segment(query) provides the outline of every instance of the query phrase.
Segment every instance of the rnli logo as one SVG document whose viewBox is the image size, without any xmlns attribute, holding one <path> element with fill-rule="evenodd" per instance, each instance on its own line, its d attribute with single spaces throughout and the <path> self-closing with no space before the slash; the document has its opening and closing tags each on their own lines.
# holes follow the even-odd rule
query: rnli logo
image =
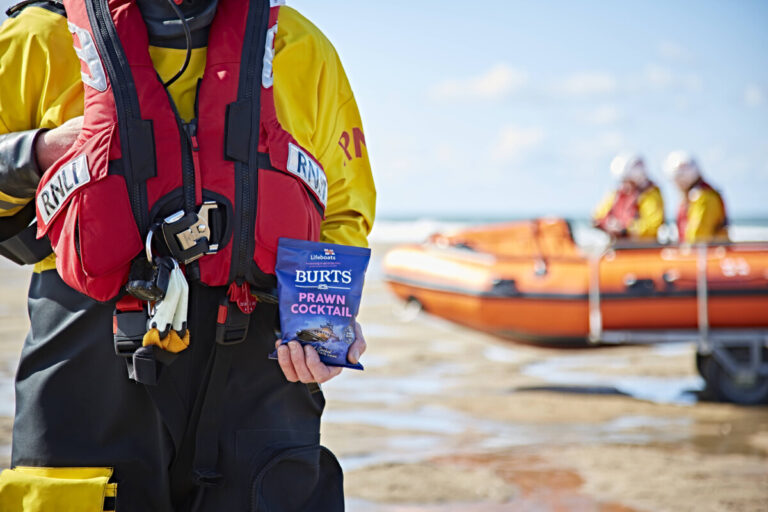
<svg viewBox="0 0 768 512">
<path fill-rule="evenodd" d="M 324 249 L 324 254 L 327 256 L 333 256 L 335 255 L 335 251 L 332 249 L 331 249 L 328 248 Z"/>
<path fill-rule="evenodd" d="M 296 145 L 289 143 L 289 151 L 287 163 L 287 170 L 302 180 L 317 195 L 324 208 L 327 201 L 327 178 L 322 168 L 306 153 Z"/>
<path fill-rule="evenodd" d="M 86 184 L 90 181 L 90 175 L 87 162 L 86 155 L 84 154 L 67 163 L 62 166 L 42 188 L 37 197 L 37 209 L 46 225 L 53 217 L 64 205 L 69 197 L 78 189 Z"/>
</svg>

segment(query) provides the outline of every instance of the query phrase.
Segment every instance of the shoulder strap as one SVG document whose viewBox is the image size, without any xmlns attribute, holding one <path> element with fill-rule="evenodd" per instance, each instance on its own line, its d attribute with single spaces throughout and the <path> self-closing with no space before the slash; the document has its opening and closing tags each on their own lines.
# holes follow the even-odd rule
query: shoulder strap
<svg viewBox="0 0 768 512">
<path fill-rule="evenodd" d="M 18 16 L 25 8 L 33 6 L 40 7 L 60 15 L 66 17 L 66 12 L 63 4 L 53 0 L 24 0 L 7 9 L 5 13 L 8 17 L 13 18 Z"/>
</svg>

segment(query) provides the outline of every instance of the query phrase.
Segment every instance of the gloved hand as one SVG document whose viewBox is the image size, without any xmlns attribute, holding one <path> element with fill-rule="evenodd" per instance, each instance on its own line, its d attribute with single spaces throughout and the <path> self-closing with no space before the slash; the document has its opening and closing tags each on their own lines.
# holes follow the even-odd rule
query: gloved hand
<svg viewBox="0 0 768 512">
<path fill-rule="evenodd" d="M 156 304 L 154 314 L 148 319 L 148 330 L 143 339 L 143 346 L 155 345 L 167 351 L 174 353 L 181 352 L 189 346 L 190 336 L 187 326 L 188 294 L 188 284 L 178 264 L 174 260 L 174 268 L 171 272 L 167 291 L 164 299 Z"/>
</svg>

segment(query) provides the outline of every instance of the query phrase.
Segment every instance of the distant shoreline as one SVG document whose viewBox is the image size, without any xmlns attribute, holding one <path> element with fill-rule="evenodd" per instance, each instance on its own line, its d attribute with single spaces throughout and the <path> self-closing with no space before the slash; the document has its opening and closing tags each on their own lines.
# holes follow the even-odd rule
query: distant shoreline
<svg viewBox="0 0 768 512">
<path fill-rule="evenodd" d="M 469 223 L 486 223 L 510 221 L 519 221 L 537 218 L 564 218 L 572 222 L 581 223 L 590 223 L 590 217 L 582 215 L 566 215 L 540 214 L 522 215 L 516 214 L 507 216 L 500 214 L 454 215 L 445 213 L 425 214 L 385 214 L 377 215 L 376 221 L 405 222 L 427 221 L 444 222 Z M 731 224 L 749 226 L 768 226 L 768 214 L 751 216 L 731 217 Z M 671 218 L 667 218 L 667 223 L 673 222 Z"/>
</svg>

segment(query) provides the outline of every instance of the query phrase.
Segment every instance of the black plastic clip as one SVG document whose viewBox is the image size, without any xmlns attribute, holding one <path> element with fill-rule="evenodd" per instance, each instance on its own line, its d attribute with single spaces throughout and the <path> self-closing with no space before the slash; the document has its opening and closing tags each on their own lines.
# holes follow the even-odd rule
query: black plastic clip
<svg viewBox="0 0 768 512">
<path fill-rule="evenodd" d="M 218 345 L 234 345 L 243 342 L 247 336 L 250 319 L 250 315 L 242 312 L 235 302 L 230 301 L 228 297 L 225 297 L 220 300 L 218 308 L 215 340 Z"/>
<path fill-rule="evenodd" d="M 129 378 L 145 385 L 153 386 L 157 384 L 163 367 L 171 364 L 175 359 L 177 355 L 165 351 L 155 346 L 143 347 L 143 338 L 147 330 L 148 310 L 134 298 L 127 296 L 118 302 L 113 314 L 113 337 L 115 353 L 125 360 Z"/>
</svg>

